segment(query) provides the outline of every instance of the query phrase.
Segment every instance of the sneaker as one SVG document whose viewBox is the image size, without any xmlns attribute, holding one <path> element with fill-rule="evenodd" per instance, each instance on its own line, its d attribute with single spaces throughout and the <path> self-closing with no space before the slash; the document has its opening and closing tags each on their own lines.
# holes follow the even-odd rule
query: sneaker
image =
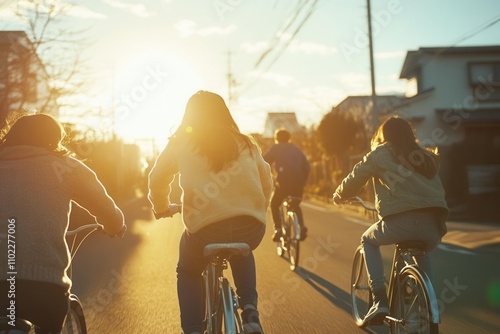
<svg viewBox="0 0 500 334">
<path fill-rule="evenodd" d="M 254 308 L 248 308 L 244 310 L 243 311 L 241 315 L 243 324 L 243 326 L 244 334 L 263 334 L 263 331 L 260 323 L 259 316 L 259 312 Z"/>
<path fill-rule="evenodd" d="M 300 241 L 304 241 L 307 237 L 307 233 L 308 231 L 307 227 L 303 226 L 302 228 L 301 226 L 300 233 Z"/>
<path fill-rule="evenodd" d="M 382 325 L 385 318 L 389 313 L 389 308 L 387 296 L 385 290 L 381 290 L 383 291 L 373 292 L 373 303 L 371 307 L 367 313 L 363 321 L 365 324 L 376 325 Z"/>
<path fill-rule="evenodd" d="M 283 235 L 281 229 L 278 229 L 274 231 L 273 235 L 272 240 L 276 242 L 280 241 L 280 239 Z"/>
</svg>

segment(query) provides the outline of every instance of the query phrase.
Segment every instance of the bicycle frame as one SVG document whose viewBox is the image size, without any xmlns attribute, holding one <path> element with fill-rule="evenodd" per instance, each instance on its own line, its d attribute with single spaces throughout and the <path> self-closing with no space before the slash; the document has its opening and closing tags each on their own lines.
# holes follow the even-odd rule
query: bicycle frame
<svg viewBox="0 0 500 334">
<path fill-rule="evenodd" d="M 397 285 L 398 291 L 401 291 L 400 281 L 399 278 L 402 273 L 409 268 L 412 268 L 414 272 L 418 275 L 429 295 L 429 308 L 431 315 L 431 322 L 435 324 L 440 324 L 440 316 L 438 303 L 431 280 L 428 276 L 419 266 L 417 258 L 419 255 L 423 255 L 423 251 L 417 248 L 402 248 L 396 244 L 392 261 L 391 274 L 389 282 L 389 288 L 388 295 L 389 301 L 393 300 Z M 386 317 L 388 320 L 398 322 L 399 320 L 389 315 Z"/>
<path fill-rule="evenodd" d="M 391 326 L 391 331 L 396 326 L 408 324 L 406 316 L 402 318 L 397 318 L 399 314 L 399 305 L 402 291 L 404 291 L 404 284 L 410 280 L 415 280 L 417 286 L 422 286 L 423 296 L 427 305 L 428 321 L 431 333 L 438 333 L 438 327 L 437 326 L 440 322 L 440 314 L 437 300 L 432 283 L 429 277 L 420 267 L 418 258 L 426 254 L 422 247 L 421 242 L 417 241 L 405 241 L 395 245 L 389 280 L 389 285 L 388 298 L 390 306 L 390 314 L 385 317 L 385 320 L 389 322 Z M 362 246 L 359 246 L 355 253 L 353 268 L 353 272 L 351 276 L 352 289 L 351 293 L 353 300 L 353 315 L 358 326 L 363 327 L 367 325 L 364 320 L 356 301 L 357 295 L 355 291 L 357 291 L 358 282 L 362 276 L 365 269 L 360 267 L 365 261 Z M 373 206 L 367 205 L 360 197 L 354 197 L 348 200 L 362 205 L 371 214 L 375 214 L 376 210 Z M 370 308 L 372 301 L 371 292 L 366 300 L 361 297 L 361 301 L 368 302 Z M 362 284 L 359 291 L 365 290 Z M 361 306 L 362 313 L 367 311 Z M 365 283 L 369 279 L 365 276 Z M 362 259 L 358 259 L 361 255 Z"/>
<path fill-rule="evenodd" d="M 241 243 L 229 243 L 227 244 L 210 244 L 205 247 L 204 254 L 210 259 L 203 273 L 205 292 L 205 304 L 206 310 L 205 327 L 207 334 L 218 333 L 222 328 L 222 320 L 224 320 L 224 325 L 225 333 L 242 333 L 242 322 L 236 310 L 239 308 L 238 299 L 231 286 L 227 278 L 223 275 L 223 271 L 228 268 L 227 262 L 231 256 L 237 254 L 246 256 L 250 253 L 250 248 L 247 244 Z"/>
</svg>

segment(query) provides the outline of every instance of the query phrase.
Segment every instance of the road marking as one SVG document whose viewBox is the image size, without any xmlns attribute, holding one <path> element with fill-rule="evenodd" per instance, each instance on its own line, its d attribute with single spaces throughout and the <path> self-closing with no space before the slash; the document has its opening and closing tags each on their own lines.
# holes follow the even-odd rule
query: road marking
<svg viewBox="0 0 500 334">
<path fill-rule="evenodd" d="M 460 248 L 455 247 L 451 245 L 441 243 L 441 244 L 438 245 L 438 248 L 445 251 L 457 253 L 467 255 L 472 255 L 477 256 L 478 254 L 474 252 Z"/>
<path fill-rule="evenodd" d="M 353 223 L 354 223 L 365 226 L 371 226 L 372 224 L 368 222 L 352 217 L 348 216 L 344 216 L 344 219 Z"/>
<path fill-rule="evenodd" d="M 305 202 L 302 202 L 301 205 L 320 211 L 321 211 L 325 212 L 330 211 L 324 207 L 320 206 Z"/>
</svg>

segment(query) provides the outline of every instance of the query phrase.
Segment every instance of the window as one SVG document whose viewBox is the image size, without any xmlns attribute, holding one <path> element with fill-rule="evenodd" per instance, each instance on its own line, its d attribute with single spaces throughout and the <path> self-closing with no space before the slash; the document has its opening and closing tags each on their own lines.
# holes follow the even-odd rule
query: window
<svg viewBox="0 0 500 334">
<path fill-rule="evenodd" d="M 414 96 L 418 94 L 418 85 L 417 78 L 415 77 L 411 77 L 413 78 L 408 79 L 406 85 L 405 97 L 409 98 Z"/>
<path fill-rule="evenodd" d="M 500 62 L 483 62 L 481 63 L 469 63 L 469 81 L 475 96 L 478 101 L 500 101 Z"/>
</svg>

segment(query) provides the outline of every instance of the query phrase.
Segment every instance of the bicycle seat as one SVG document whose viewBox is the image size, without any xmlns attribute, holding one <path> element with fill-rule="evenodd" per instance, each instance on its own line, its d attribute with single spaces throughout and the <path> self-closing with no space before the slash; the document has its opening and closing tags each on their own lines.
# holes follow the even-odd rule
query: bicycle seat
<svg viewBox="0 0 500 334">
<path fill-rule="evenodd" d="M 397 243 L 396 246 L 399 250 L 418 249 L 418 250 L 425 251 L 427 248 L 427 244 L 421 241 L 417 241 L 410 240 L 406 241 L 405 241 Z"/>
<path fill-rule="evenodd" d="M 15 326 L 12 326 L 8 323 L 12 320 L 6 317 L 0 317 L 0 332 L 8 329 L 8 333 L 13 333 L 11 334 L 20 333 L 25 333 L 29 332 L 32 328 L 33 326 L 31 322 L 27 320 L 16 317 L 15 322 Z"/>
<path fill-rule="evenodd" d="M 247 256 L 250 252 L 250 246 L 245 243 L 212 243 L 214 244 L 209 244 L 204 247 L 204 256 L 209 257 L 217 254 L 218 255 L 220 254 L 226 258 L 227 258 L 233 255 Z"/>
<path fill-rule="evenodd" d="M 289 206 L 294 206 L 299 205 L 302 199 L 301 197 L 295 196 L 287 196 L 284 200 L 285 204 Z"/>
</svg>

